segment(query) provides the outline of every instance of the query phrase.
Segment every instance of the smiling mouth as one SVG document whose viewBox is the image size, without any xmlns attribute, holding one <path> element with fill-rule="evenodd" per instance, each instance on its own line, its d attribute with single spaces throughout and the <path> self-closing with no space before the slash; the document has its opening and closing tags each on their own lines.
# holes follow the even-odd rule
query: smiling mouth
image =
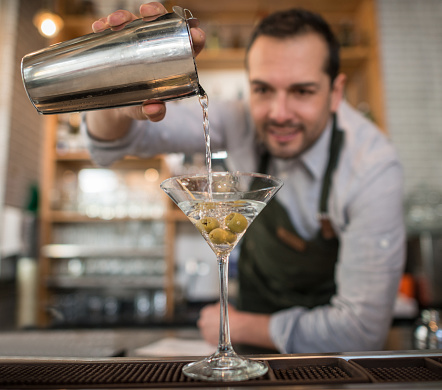
<svg viewBox="0 0 442 390">
<path fill-rule="evenodd" d="M 302 130 L 300 126 L 267 126 L 267 134 L 279 143 L 286 143 L 291 141 L 302 133 Z"/>
</svg>

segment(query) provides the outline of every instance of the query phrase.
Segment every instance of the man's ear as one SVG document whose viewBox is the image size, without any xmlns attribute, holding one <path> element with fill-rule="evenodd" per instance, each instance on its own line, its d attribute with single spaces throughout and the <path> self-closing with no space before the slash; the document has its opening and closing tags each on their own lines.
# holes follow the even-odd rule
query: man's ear
<svg viewBox="0 0 442 390">
<path fill-rule="evenodd" d="M 331 107 L 330 107 L 332 112 L 336 112 L 338 108 L 340 103 L 342 100 L 344 95 L 344 91 L 346 80 L 346 75 L 342 73 L 341 73 L 339 74 L 338 74 L 334 81 L 332 86 L 331 97 Z"/>
</svg>

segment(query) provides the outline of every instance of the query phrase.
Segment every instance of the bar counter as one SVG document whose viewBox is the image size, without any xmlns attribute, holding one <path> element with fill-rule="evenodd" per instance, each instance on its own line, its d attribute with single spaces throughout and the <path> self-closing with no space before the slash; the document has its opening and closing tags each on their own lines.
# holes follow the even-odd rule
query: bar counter
<svg viewBox="0 0 442 390">
<path fill-rule="evenodd" d="M 158 326 L 160 327 L 110 329 L 105 328 L 95 329 L 77 329 L 0 331 L 0 357 L 60 357 L 91 358 L 114 357 L 139 357 L 138 349 L 165 338 L 177 338 L 185 340 L 200 340 L 199 330 L 192 326 Z M 411 326 L 393 326 L 390 331 L 384 350 L 395 351 L 412 350 Z M 264 352 L 246 347 L 234 346 L 238 353 L 247 354 L 262 353 Z M 266 354 L 272 351 L 265 351 Z"/>
<path fill-rule="evenodd" d="M 167 358 L 126 358 L 122 357 L 108 358 L 18 358 L 6 357 L 0 358 L 0 389 L 133 389 L 175 389 L 179 388 L 194 389 L 210 388 L 223 389 L 291 389 L 295 390 L 308 389 L 363 389 L 367 390 L 382 389 L 442 389 L 442 351 L 423 352 L 410 351 L 392 352 L 345 354 L 254 355 L 250 357 L 264 362 L 270 369 L 263 377 L 247 381 L 235 382 L 221 382 L 199 381 L 188 378 L 180 371 L 185 364 L 196 359 L 191 357 Z"/>
<path fill-rule="evenodd" d="M 199 341 L 198 331 L 194 328 L 124 329 L 18 331 L 0 333 L 0 388 L 13 389 L 130 389 L 134 388 L 157 389 L 195 388 L 242 389 L 388 389 L 442 389 L 442 350 L 415 351 L 403 349 L 411 344 L 410 327 L 393 328 L 386 346 L 392 349 L 376 352 L 325 354 L 297 354 L 289 355 L 269 353 L 249 354 L 249 358 L 262 360 L 269 368 L 268 373 L 261 378 L 240 382 L 208 382 L 198 381 L 185 377 L 181 371 L 183 364 L 201 358 L 193 354 L 172 357 L 140 355 L 140 348 L 166 338 Z M 247 351 L 235 348 L 239 354 Z"/>
</svg>

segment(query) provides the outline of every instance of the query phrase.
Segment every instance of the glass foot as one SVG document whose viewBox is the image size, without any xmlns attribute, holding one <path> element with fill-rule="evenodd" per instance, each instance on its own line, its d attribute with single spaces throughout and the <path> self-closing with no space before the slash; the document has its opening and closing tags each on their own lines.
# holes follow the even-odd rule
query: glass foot
<svg viewBox="0 0 442 390">
<path fill-rule="evenodd" d="M 263 375 L 268 371 L 268 367 L 264 363 L 257 361 L 244 358 L 237 355 L 229 356 L 221 356 L 216 354 L 201 360 L 187 364 L 183 369 L 184 374 L 194 379 L 212 381 L 241 381 L 256 378 Z"/>
</svg>

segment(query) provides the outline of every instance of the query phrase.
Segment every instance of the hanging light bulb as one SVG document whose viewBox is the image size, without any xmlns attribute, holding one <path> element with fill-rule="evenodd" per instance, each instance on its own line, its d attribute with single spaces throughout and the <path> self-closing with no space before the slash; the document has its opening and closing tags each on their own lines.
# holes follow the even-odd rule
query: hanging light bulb
<svg viewBox="0 0 442 390">
<path fill-rule="evenodd" d="M 34 17 L 33 22 L 39 31 L 41 35 L 48 38 L 56 36 L 63 26 L 63 21 L 61 17 L 54 13 L 47 10 L 40 10 Z"/>
</svg>

